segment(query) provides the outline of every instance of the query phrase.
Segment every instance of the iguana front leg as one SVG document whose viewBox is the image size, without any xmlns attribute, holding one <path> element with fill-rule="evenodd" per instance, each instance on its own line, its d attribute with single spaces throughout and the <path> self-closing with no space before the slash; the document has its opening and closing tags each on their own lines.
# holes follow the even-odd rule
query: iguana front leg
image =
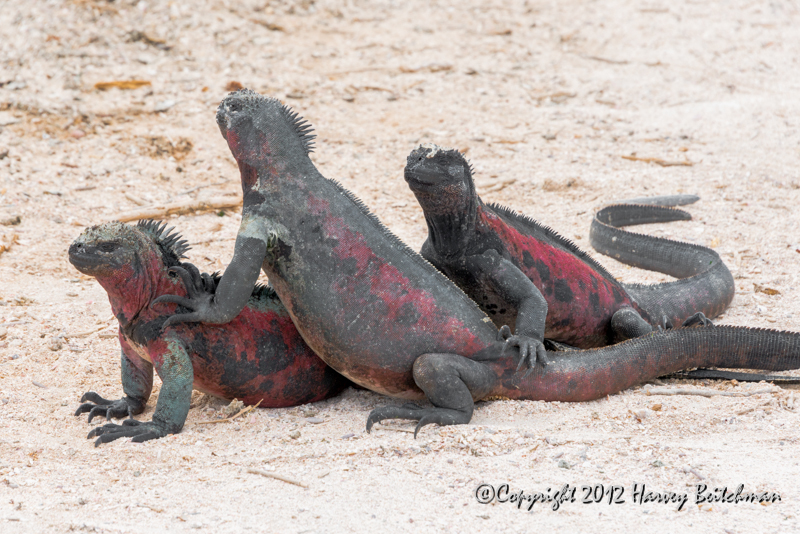
<svg viewBox="0 0 800 534">
<path fill-rule="evenodd" d="M 548 305 L 542 293 L 524 273 L 511 262 L 503 258 L 495 250 L 489 249 L 482 254 L 467 257 L 466 266 L 479 282 L 487 287 L 490 292 L 495 292 L 503 299 L 517 307 L 516 330 L 512 336 L 508 326 L 503 326 L 498 333 L 498 340 L 505 340 L 506 344 L 501 354 L 505 353 L 505 348 L 512 346 L 519 346 L 520 356 L 519 369 L 528 364 L 530 373 L 537 361 L 543 365 L 547 364 L 546 350 L 543 343 Z"/>
<path fill-rule="evenodd" d="M 152 364 L 138 355 L 120 332 L 119 337 L 121 348 L 121 379 L 123 386 L 123 390 L 126 396 L 118 400 L 109 400 L 104 398 L 92 391 L 86 392 L 81 399 L 82 403 L 75 412 L 76 416 L 89 411 L 88 423 L 96 416 L 103 416 L 107 419 L 137 415 L 143 412 L 152 390 L 153 380 L 153 368 Z"/>
<path fill-rule="evenodd" d="M 134 442 L 141 442 L 180 432 L 185 422 L 189 410 L 193 379 L 193 367 L 185 346 L 173 332 L 169 332 L 165 336 L 154 341 L 148 346 L 155 368 L 163 383 L 153 417 L 151 422 L 143 422 L 130 419 L 125 420 L 122 425 L 108 424 L 97 427 L 88 434 L 87 438 L 98 437 L 95 446 L 124 437 L 132 437 Z"/>
<path fill-rule="evenodd" d="M 210 292 L 201 284 L 196 284 L 188 274 L 179 267 L 173 268 L 183 278 L 188 294 L 186 298 L 175 295 L 163 295 L 153 301 L 151 307 L 160 303 L 173 303 L 192 310 L 192 312 L 174 315 L 164 323 L 164 328 L 176 323 L 185 322 L 200 322 L 214 324 L 223 324 L 230 321 L 239 314 L 246 304 L 256 283 L 268 250 L 267 238 L 256 237 L 257 232 L 252 232 L 253 216 L 245 216 L 236 241 L 233 259 L 225 271 L 214 292 Z M 247 229 L 252 230 L 248 235 Z"/>
</svg>

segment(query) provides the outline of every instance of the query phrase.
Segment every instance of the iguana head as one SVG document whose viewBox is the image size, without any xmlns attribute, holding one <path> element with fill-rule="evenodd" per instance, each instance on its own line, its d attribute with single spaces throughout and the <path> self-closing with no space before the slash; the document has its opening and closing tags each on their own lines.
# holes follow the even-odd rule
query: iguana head
<svg viewBox="0 0 800 534">
<path fill-rule="evenodd" d="M 433 215 L 451 213 L 468 208 L 475 194 L 471 166 L 461 153 L 454 149 L 445 149 L 433 144 L 424 144 L 411 152 L 407 159 L 404 175 L 406 181 L 418 200 L 426 215 Z"/>
<path fill-rule="evenodd" d="M 313 140 L 315 136 L 310 125 L 296 113 L 276 99 L 263 96 L 249 89 L 241 89 L 229 94 L 219 105 L 216 116 L 218 125 L 223 136 L 227 141 L 234 157 L 238 163 L 257 168 L 266 165 L 272 157 L 280 155 L 282 159 L 294 157 L 300 158 L 313 151 Z"/>
<path fill-rule="evenodd" d="M 453 149 L 445 149 L 432 144 L 425 144 L 412 151 L 407 160 L 404 175 L 406 181 L 422 207 L 429 233 L 428 242 L 443 256 L 451 256 L 461 254 L 475 227 L 480 201 L 476 193 L 472 177 L 472 168 L 462 154 Z"/>
<path fill-rule="evenodd" d="M 163 223 L 145 219 L 134 226 L 118 222 L 113 222 L 87 228 L 69 247 L 69 260 L 80 272 L 96 278 L 107 291 L 115 314 L 119 317 L 118 310 L 130 319 L 155 296 L 158 289 L 168 277 L 168 267 L 180 264 L 180 259 L 189 248 L 187 243 Z"/>
</svg>

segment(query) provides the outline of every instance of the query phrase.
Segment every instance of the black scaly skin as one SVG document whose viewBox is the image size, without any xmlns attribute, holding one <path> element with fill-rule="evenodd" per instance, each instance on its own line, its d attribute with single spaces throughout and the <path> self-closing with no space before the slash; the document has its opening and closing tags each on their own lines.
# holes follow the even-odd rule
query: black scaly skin
<svg viewBox="0 0 800 534">
<path fill-rule="evenodd" d="M 729 328 L 690 328 L 660 332 L 602 349 L 546 354 L 547 366 L 520 356 L 516 346 L 503 353 L 506 343 L 497 327 L 460 289 L 383 227 L 361 202 L 335 182 L 322 176 L 309 159 L 309 126 L 276 99 L 263 97 L 246 89 L 229 94 L 218 107 L 217 122 L 240 168 L 244 196 L 242 223 L 231 262 L 213 295 L 163 296 L 157 301 L 178 303 L 191 311 L 173 316 L 166 324 L 184 321 L 223 322 L 237 315 L 262 267 L 305 341 L 326 363 L 356 383 L 380 393 L 410 400 L 428 398 L 434 407 L 425 409 L 412 404 L 377 408 L 368 416 L 367 429 L 383 419 L 402 418 L 418 420 L 417 431 L 427 424 L 468 424 L 476 401 L 495 395 L 513 398 L 571 401 L 595 399 L 669 372 L 704 365 L 781 369 L 800 367 L 800 334 Z M 517 371 L 523 365 L 530 365 L 527 377 Z"/>
<path fill-rule="evenodd" d="M 544 338 L 581 348 L 597 347 L 648 333 L 655 327 L 670 327 L 674 324 L 710 325 L 702 311 L 717 315 L 732 299 L 733 279 L 717 255 L 713 273 L 700 274 L 691 280 L 650 286 L 621 284 L 600 265 L 570 241 L 537 222 L 500 205 L 484 203 L 476 192 L 470 165 L 460 152 L 423 144 L 408 156 L 405 179 L 423 209 L 429 233 L 420 251 L 424 257 L 458 285 L 486 311 L 498 327 L 513 326 L 517 338 L 540 341 Z M 668 262 L 672 257 L 664 244 L 640 252 L 636 245 L 651 238 L 611 228 L 628 239 L 624 242 L 635 252 L 628 255 L 629 262 L 638 255 L 657 254 Z M 639 206 L 640 210 L 660 210 L 681 218 L 687 213 L 669 208 Z M 681 248 L 675 243 L 678 252 L 694 251 L 691 245 Z M 706 256 L 695 253 L 694 262 L 707 260 Z M 665 201 L 678 203 L 687 199 L 679 197 Z M 621 206 L 610 211 L 612 215 L 622 210 Z M 713 291 L 722 286 L 731 291 Z M 685 259 L 681 265 L 690 265 Z"/>
<path fill-rule="evenodd" d="M 671 327 L 670 317 L 686 317 L 698 309 L 702 310 L 684 322 L 685 326 L 694 323 L 710 326 L 712 322 L 704 316 L 716 317 L 726 309 L 734 296 L 735 286 L 730 272 L 716 252 L 707 247 L 620 230 L 624 226 L 691 220 L 691 214 L 672 206 L 691 204 L 700 199 L 695 195 L 671 195 L 654 197 L 643 197 L 616 201 L 613 205 L 606 206 L 595 215 L 590 228 L 590 242 L 594 249 L 625 264 L 666 274 L 680 280 L 656 285 L 626 284 L 625 289 L 637 298 L 652 315 L 664 317 L 665 326 Z M 791 383 L 797 378 L 759 374 L 700 369 L 681 373 L 679 378 L 733 380 L 753 382 L 764 381 Z"/>
<path fill-rule="evenodd" d="M 723 312 L 732 301 L 735 291 L 734 279 L 727 267 L 716 252 L 708 247 L 657 237 L 630 232 L 619 227 L 691 219 L 691 214 L 670 206 L 672 202 L 684 204 L 698 197 L 677 195 L 672 197 L 654 197 L 650 199 L 633 199 L 605 207 L 596 214 L 590 229 L 590 244 L 599 252 L 629 265 L 666 274 L 679 280 L 658 284 L 624 284 L 625 288 L 652 317 L 667 317 L 667 326 L 685 321 L 699 311 L 708 317 L 715 317 Z M 650 205 L 631 203 L 648 200 Z"/>
</svg>

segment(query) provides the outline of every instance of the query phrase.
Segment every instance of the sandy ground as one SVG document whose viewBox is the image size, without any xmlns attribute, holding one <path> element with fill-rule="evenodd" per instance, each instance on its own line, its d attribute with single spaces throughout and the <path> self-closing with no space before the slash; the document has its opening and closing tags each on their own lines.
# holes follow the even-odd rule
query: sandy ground
<svg viewBox="0 0 800 534">
<path fill-rule="evenodd" d="M 227 403 L 196 394 L 183 432 L 145 445 L 121 440 L 97 449 L 85 437 L 92 425 L 72 415 L 83 391 L 120 396 L 118 345 L 108 302 L 101 287 L 69 266 L 65 249 L 83 228 L 149 206 L 239 195 L 237 171 L 212 117 L 231 81 L 283 99 L 311 121 L 319 136 L 313 158 L 324 175 L 340 180 L 364 200 L 393 231 L 417 249 L 426 235 L 420 209 L 400 177 L 407 153 L 422 141 L 468 149 L 484 199 L 507 204 L 553 227 L 585 248 L 591 214 L 607 200 L 663 193 L 698 193 L 703 200 L 690 208 L 695 220 L 646 228 L 647 232 L 715 247 L 735 274 L 738 294 L 720 323 L 800 330 L 799 217 L 800 11 L 792 2 L 460 1 L 226 1 L 16 1 L 0 1 L 0 221 L 0 319 L 0 531 L 5 532 L 511 532 L 558 527 L 615 532 L 787 532 L 800 530 L 797 402 L 793 391 L 762 384 L 690 383 L 690 388 L 776 392 L 745 397 L 650 397 L 639 387 L 597 402 L 574 404 L 498 401 L 480 403 L 470 426 L 425 429 L 415 441 L 406 424 L 365 434 L 367 412 L 388 400 L 370 392 L 353 390 L 310 407 L 257 411 L 228 424 L 196 425 L 220 416 Z M 189 258 L 203 270 L 223 269 L 230 257 L 240 216 L 231 210 L 170 218 L 194 246 Z M 536 504 L 530 513 L 509 503 L 479 504 L 474 494 L 481 483 L 533 493 L 576 486 L 576 503 Z M 696 484 L 779 493 L 780 503 L 695 504 Z M 622 504 L 583 504 L 583 485 L 623 486 Z M 635 482 L 657 492 L 687 493 L 687 505 L 632 502 Z M 603 258 L 601 262 L 626 282 L 663 280 Z M 151 84 L 135 89 L 96 90 L 95 83 L 144 79 Z M 247 472 L 250 467 L 300 480 L 306 488 Z M 622 156 L 688 163 L 666 167 Z M 152 416 L 155 394 L 142 418 Z"/>
</svg>

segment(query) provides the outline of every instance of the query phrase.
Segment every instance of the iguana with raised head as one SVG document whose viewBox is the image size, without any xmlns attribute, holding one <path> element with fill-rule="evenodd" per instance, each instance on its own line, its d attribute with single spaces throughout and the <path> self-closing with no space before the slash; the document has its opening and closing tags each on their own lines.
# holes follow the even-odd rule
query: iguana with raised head
<svg viewBox="0 0 800 534">
<path fill-rule="evenodd" d="M 161 330 L 175 306 L 156 311 L 150 307 L 151 301 L 163 294 L 214 293 L 218 279 L 215 275 L 200 274 L 194 266 L 180 261 L 189 247 L 183 239 L 163 224 L 152 221 L 141 221 L 135 226 L 119 223 L 109 223 L 86 229 L 69 248 L 69 261 L 82 273 L 96 278 L 108 294 L 113 312 L 119 323 L 119 340 L 121 347 L 121 369 L 124 398 L 108 401 L 94 392 L 85 393 L 75 415 L 88 412 L 90 422 L 96 415 L 119 418 L 142 413 L 152 390 L 154 366 L 163 383 L 152 421 L 143 423 L 129 418 L 122 425 L 108 424 L 94 428 L 88 437 L 99 436 L 96 445 L 132 435 L 134 441 L 144 441 L 179 432 L 184 425 L 189 408 L 192 388 L 226 399 L 238 399 L 249 405 L 260 403 L 261 407 L 285 407 L 321 400 L 339 393 L 349 382 L 323 363 L 303 341 L 282 304 L 272 290 L 266 286 L 251 287 L 242 313 L 227 325 L 180 324 Z"/>
<path fill-rule="evenodd" d="M 519 338 L 539 341 L 546 338 L 580 348 L 597 347 L 648 333 L 657 326 L 709 324 L 705 316 L 716 317 L 730 302 L 735 290 L 732 275 L 712 249 L 630 233 L 599 222 L 593 225 L 593 240 L 608 236 L 605 252 L 631 264 L 640 259 L 652 269 L 687 279 L 653 285 L 623 284 L 572 242 L 545 226 L 504 206 L 483 202 L 476 192 L 472 167 L 460 152 L 423 144 L 408 156 L 404 177 L 422 207 L 429 234 L 421 249 L 421 255 L 463 289 L 492 319 L 499 328 L 508 325 Z M 625 224 L 684 219 L 688 213 L 676 209 L 660 206 L 613 206 L 598 213 L 599 220 L 607 223 L 616 216 Z M 666 198 L 667 202 L 679 203 L 686 198 Z"/>
<path fill-rule="evenodd" d="M 518 399 L 577 401 L 599 398 L 671 371 L 704 365 L 776 369 L 800 368 L 800 334 L 727 327 L 678 329 L 654 334 L 602 349 L 546 354 L 547 366 L 537 364 L 530 352 L 520 359 L 518 350 L 503 351 L 506 341 L 492 322 L 465 293 L 385 228 L 351 192 L 320 174 L 309 157 L 312 138 L 309 125 L 276 99 L 264 97 L 246 89 L 229 94 L 218 107 L 217 122 L 240 168 L 244 200 L 241 225 L 231 261 L 214 293 L 159 297 L 158 302 L 173 302 L 190 310 L 171 317 L 166 324 L 190 321 L 221 323 L 237 316 L 262 268 L 307 343 L 329 365 L 358 384 L 383 394 L 406 399 L 428 398 L 434 406 L 426 409 L 414 405 L 379 407 L 368 416 L 367 429 L 380 420 L 395 418 L 418 420 L 417 430 L 427 424 L 462 424 L 470 421 L 475 401 L 495 395 Z M 530 365 L 533 372 L 525 377 L 517 371 L 519 364 Z"/>
</svg>

